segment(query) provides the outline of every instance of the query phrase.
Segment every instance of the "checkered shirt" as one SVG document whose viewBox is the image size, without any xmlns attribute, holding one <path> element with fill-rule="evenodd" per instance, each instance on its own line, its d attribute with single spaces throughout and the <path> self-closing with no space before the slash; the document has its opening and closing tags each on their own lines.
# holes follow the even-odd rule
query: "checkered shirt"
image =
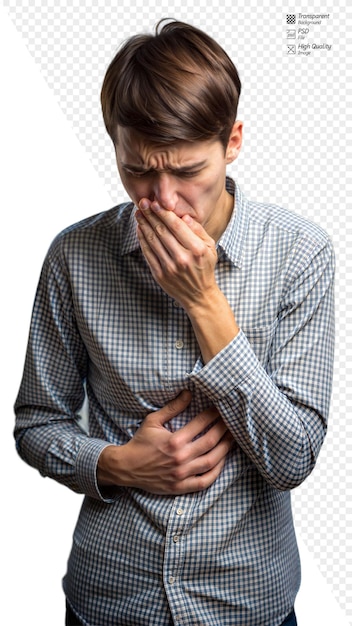
<svg viewBox="0 0 352 626">
<path fill-rule="evenodd" d="M 235 195 L 235 212 L 217 245 L 216 281 L 228 299 L 241 329 L 237 337 L 204 366 L 190 321 L 182 308 L 155 283 L 138 246 L 133 204 L 125 203 L 67 228 L 54 240 L 45 260 L 36 296 L 24 373 L 15 408 L 17 416 L 15 433 L 20 456 L 44 474 L 85 495 L 75 532 L 63 587 L 70 603 L 83 623 L 90 626 L 195 626 L 279 626 L 292 608 L 300 581 L 300 568 L 290 503 L 290 490 L 300 484 L 312 471 L 325 436 L 331 388 L 333 353 L 333 291 L 334 257 L 330 240 L 318 226 L 277 206 L 248 201 L 229 178 L 226 188 Z M 186 388 L 193 392 L 191 406 L 172 421 L 176 430 L 205 408 L 215 404 L 236 442 L 217 481 L 205 491 L 177 497 L 152 495 L 140 489 L 122 488 L 106 491 L 99 489 L 95 473 L 99 456 L 107 444 L 123 445 L 134 435 L 145 416 L 165 404 Z M 89 432 L 83 429 L 79 413 L 86 393 L 89 405 Z"/>
</svg>

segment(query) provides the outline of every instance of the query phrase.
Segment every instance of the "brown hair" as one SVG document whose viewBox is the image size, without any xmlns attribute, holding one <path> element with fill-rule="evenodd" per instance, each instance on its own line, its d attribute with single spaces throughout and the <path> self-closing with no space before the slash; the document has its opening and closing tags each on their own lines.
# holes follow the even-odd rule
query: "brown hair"
<svg viewBox="0 0 352 626">
<path fill-rule="evenodd" d="M 226 149 L 231 129 L 236 119 L 238 101 L 241 89 L 241 83 L 236 68 L 224 50 L 209 36 L 197 28 L 179 21 L 166 22 L 162 19 L 157 26 L 155 35 L 136 35 L 127 40 L 111 62 L 106 73 L 101 92 L 102 111 L 106 128 L 114 144 L 117 144 L 117 126 L 132 127 L 154 143 L 168 144 L 182 140 L 193 141 L 219 138 Z"/>
</svg>

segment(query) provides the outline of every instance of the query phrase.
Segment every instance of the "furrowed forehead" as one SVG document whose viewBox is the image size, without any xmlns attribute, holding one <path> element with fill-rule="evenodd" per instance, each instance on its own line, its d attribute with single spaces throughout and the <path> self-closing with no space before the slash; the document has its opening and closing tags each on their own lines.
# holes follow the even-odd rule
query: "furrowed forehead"
<svg viewBox="0 0 352 626">
<path fill-rule="evenodd" d="M 212 153 L 210 149 L 215 142 L 214 140 L 207 140 L 196 142 L 192 142 L 181 141 L 162 145 L 149 142 L 143 135 L 128 127 L 120 127 L 118 130 L 118 136 L 119 140 L 115 147 L 118 162 L 123 169 L 139 173 L 150 171 L 173 171 L 181 173 L 204 168 L 203 167 L 207 164 Z"/>
<path fill-rule="evenodd" d="M 207 159 L 202 159 L 204 160 L 198 161 L 190 162 L 185 165 L 175 166 L 170 165 L 170 166 L 166 168 L 148 167 L 138 164 L 121 161 L 122 168 L 133 172 L 139 173 L 154 172 L 158 172 L 169 171 L 177 173 L 183 173 L 201 169 L 207 164 Z"/>
</svg>

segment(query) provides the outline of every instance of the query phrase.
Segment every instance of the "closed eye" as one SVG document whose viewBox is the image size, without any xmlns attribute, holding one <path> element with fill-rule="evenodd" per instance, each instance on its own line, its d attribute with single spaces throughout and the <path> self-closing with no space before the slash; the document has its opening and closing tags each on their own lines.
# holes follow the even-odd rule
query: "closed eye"
<svg viewBox="0 0 352 626">
<path fill-rule="evenodd" d="M 140 178 L 145 177 L 154 173 L 152 170 L 132 170 L 125 168 L 124 167 L 124 171 L 130 176 L 132 176 L 136 178 Z"/>
<path fill-rule="evenodd" d="M 194 169 L 190 170 L 181 168 L 179 169 L 160 170 L 150 169 L 146 170 L 142 169 L 135 169 L 127 166 L 123 166 L 123 169 L 127 175 L 131 176 L 135 178 L 141 178 L 149 176 L 153 176 L 164 173 L 168 173 L 179 178 L 193 178 L 197 176 L 202 172 L 203 168 Z"/>
<path fill-rule="evenodd" d="M 195 170 L 197 171 L 192 170 L 194 171 L 182 171 L 176 172 L 176 175 L 179 177 L 186 178 L 190 178 L 195 177 L 200 174 L 201 170 Z"/>
</svg>

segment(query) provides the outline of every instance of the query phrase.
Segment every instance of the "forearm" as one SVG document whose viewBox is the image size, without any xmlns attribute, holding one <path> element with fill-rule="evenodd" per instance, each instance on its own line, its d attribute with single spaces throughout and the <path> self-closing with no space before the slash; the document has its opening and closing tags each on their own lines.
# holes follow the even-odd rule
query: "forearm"
<svg viewBox="0 0 352 626">
<path fill-rule="evenodd" d="M 239 329 L 232 311 L 226 298 L 216 284 L 214 289 L 210 292 L 203 295 L 203 299 L 198 301 L 195 305 L 189 307 L 187 311 L 189 317 L 199 345 L 204 363 L 208 363 L 213 358 L 222 350 L 237 336 Z"/>
<path fill-rule="evenodd" d="M 332 384 L 334 341 L 333 279 L 334 262 L 331 245 L 302 249 L 301 266 L 297 265 L 297 273 L 285 293 L 276 319 L 268 319 L 266 324 L 250 327 L 243 331 L 209 362 L 204 366 L 200 363 L 194 368 L 193 381 L 218 409 L 234 438 L 269 483 L 281 490 L 294 488 L 302 482 L 313 469 L 326 433 Z"/>
<path fill-rule="evenodd" d="M 268 374 L 258 360 L 244 334 L 240 333 L 237 338 L 206 366 L 190 376 L 193 381 L 211 400 L 217 407 L 228 428 L 237 442 L 268 482 L 278 489 L 284 490 L 296 487 L 306 478 L 313 468 L 325 435 L 327 411 L 314 398 L 309 402 L 302 397 L 301 400 L 288 397 Z"/>
</svg>

